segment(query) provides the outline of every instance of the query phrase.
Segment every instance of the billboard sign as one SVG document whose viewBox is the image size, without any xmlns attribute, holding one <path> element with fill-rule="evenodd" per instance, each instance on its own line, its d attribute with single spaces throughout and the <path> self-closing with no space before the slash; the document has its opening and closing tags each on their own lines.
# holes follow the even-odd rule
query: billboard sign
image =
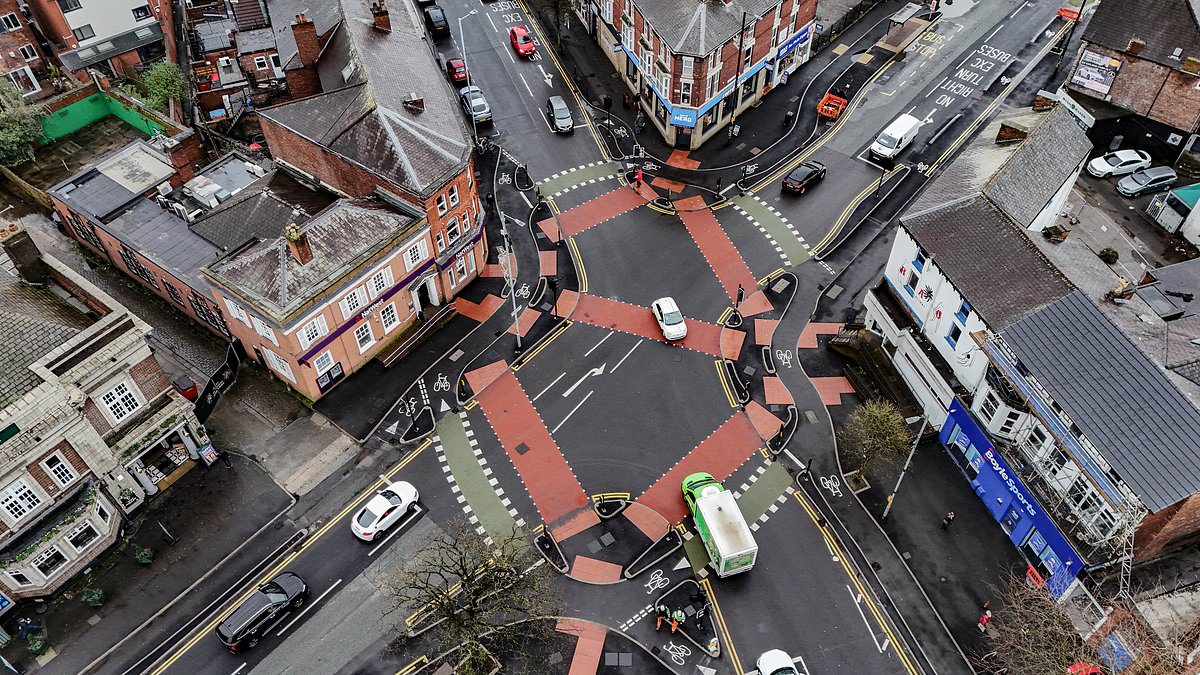
<svg viewBox="0 0 1200 675">
<path fill-rule="evenodd" d="M 1071 79 L 1071 83 L 1082 88 L 1095 92 L 1102 96 L 1107 96 L 1121 66 L 1121 61 L 1103 54 L 1084 48 L 1074 74 Z"/>
</svg>

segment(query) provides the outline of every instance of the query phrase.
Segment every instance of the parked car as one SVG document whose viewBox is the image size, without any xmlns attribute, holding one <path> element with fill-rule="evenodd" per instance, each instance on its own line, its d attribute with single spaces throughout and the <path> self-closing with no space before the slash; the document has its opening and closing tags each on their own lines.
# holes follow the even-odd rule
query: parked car
<svg viewBox="0 0 1200 675">
<path fill-rule="evenodd" d="M 799 670 L 794 663 L 792 657 L 782 650 L 772 649 L 760 655 L 756 661 L 756 669 L 760 675 L 808 675 Z"/>
<path fill-rule="evenodd" d="M 685 338 L 687 333 L 686 323 L 675 301 L 670 297 L 665 297 L 654 301 L 651 306 L 652 312 L 661 329 L 665 339 L 673 341 Z"/>
<path fill-rule="evenodd" d="M 795 168 L 784 180 L 782 185 L 783 190 L 803 194 L 809 188 L 826 177 L 826 168 L 823 163 L 815 161 L 808 161 Z"/>
<path fill-rule="evenodd" d="M 469 77 L 469 73 L 464 59 L 459 57 L 453 57 L 446 60 L 445 64 L 447 76 L 453 84 L 464 84 L 468 82 Z"/>
<path fill-rule="evenodd" d="M 426 26 L 432 37 L 436 40 L 450 36 L 450 27 L 444 11 L 440 6 L 435 4 L 429 6 L 424 9 L 424 14 Z"/>
<path fill-rule="evenodd" d="M 1163 166 L 1157 166 L 1138 170 L 1120 180 L 1117 185 L 1117 191 L 1128 197 L 1136 197 L 1146 193 L 1165 189 L 1176 182 L 1177 174 L 1171 167 Z"/>
<path fill-rule="evenodd" d="M 408 482 L 399 481 L 389 485 L 381 490 L 366 503 L 351 520 L 351 528 L 355 536 L 364 541 L 372 541 L 414 509 L 419 498 L 419 494 L 416 488 Z"/>
<path fill-rule="evenodd" d="M 222 643 L 233 653 L 239 653 L 256 646 L 261 638 L 293 610 L 301 607 L 308 598 L 309 588 L 302 578 L 294 573 L 285 571 L 258 588 L 216 627 L 216 632 Z"/>
<path fill-rule="evenodd" d="M 1102 178 L 1127 174 L 1150 166 L 1152 160 L 1148 153 L 1138 150 L 1120 150 L 1115 152 L 1111 152 L 1091 160 L 1087 165 L 1087 172 L 1094 176 Z"/>
<path fill-rule="evenodd" d="M 536 52 L 536 46 L 525 25 L 518 25 L 509 29 L 509 35 L 512 46 L 519 56 L 532 57 Z"/>
<path fill-rule="evenodd" d="M 569 108 L 565 101 L 560 95 L 550 96 L 547 102 L 546 110 L 546 114 L 552 128 L 555 133 L 572 133 L 575 125 Z"/>
<path fill-rule="evenodd" d="M 482 90 L 478 86 L 472 85 L 460 89 L 460 101 L 464 111 L 477 124 L 487 123 L 492 121 L 492 117 L 490 107 L 483 94 Z"/>
</svg>

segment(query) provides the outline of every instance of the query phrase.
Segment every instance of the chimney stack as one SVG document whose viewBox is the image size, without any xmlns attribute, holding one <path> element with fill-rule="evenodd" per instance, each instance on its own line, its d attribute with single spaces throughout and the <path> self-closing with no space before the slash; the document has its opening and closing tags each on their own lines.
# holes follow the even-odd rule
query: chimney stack
<svg viewBox="0 0 1200 675">
<path fill-rule="evenodd" d="M 44 286 L 49 278 L 49 268 L 45 263 L 37 246 L 28 233 L 19 224 L 13 223 L 4 228 L 0 228 L 0 246 L 12 261 L 18 274 L 23 281 L 31 285 Z"/>
<path fill-rule="evenodd" d="M 384 0 L 377 0 L 371 4 L 371 11 L 373 18 L 375 28 L 384 32 L 391 32 L 390 17 Z"/>
<path fill-rule="evenodd" d="M 297 225 L 293 223 L 286 227 L 284 235 L 287 242 L 289 252 L 296 261 L 302 265 L 306 264 L 313 259 L 313 254 L 306 233 Z"/>
<path fill-rule="evenodd" d="M 305 66 L 311 66 L 316 63 L 320 50 L 319 41 L 314 23 L 302 12 L 296 16 L 291 27 L 296 45 L 300 62 Z"/>
</svg>

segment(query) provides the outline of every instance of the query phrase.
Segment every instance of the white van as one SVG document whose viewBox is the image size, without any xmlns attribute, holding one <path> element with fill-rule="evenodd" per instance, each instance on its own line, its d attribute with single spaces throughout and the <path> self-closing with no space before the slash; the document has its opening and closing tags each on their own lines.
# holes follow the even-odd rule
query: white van
<svg viewBox="0 0 1200 675">
<path fill-rule="evenodd" d="M 911 115 L 903 114 L 894 120 L 877 138 L 870 147 L 869 151 L 872 156 L 885 159 L 893 159 L 905 148 L 911 143 L 921 125 L 921 121 Z"/>
</svg>

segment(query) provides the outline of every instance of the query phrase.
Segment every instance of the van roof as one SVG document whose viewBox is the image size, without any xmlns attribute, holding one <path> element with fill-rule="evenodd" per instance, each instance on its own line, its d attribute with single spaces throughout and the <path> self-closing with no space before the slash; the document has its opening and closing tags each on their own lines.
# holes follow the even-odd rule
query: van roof
<svg viewBox="0 0 1200 675">
<path fill-rule="evenodd" d="M 908 114 L 902 114 L 889 124 L 885 132 L 891 132 L 909 128 L 921 124 L 920 120 L 913 116 Z"/>
</svg>

